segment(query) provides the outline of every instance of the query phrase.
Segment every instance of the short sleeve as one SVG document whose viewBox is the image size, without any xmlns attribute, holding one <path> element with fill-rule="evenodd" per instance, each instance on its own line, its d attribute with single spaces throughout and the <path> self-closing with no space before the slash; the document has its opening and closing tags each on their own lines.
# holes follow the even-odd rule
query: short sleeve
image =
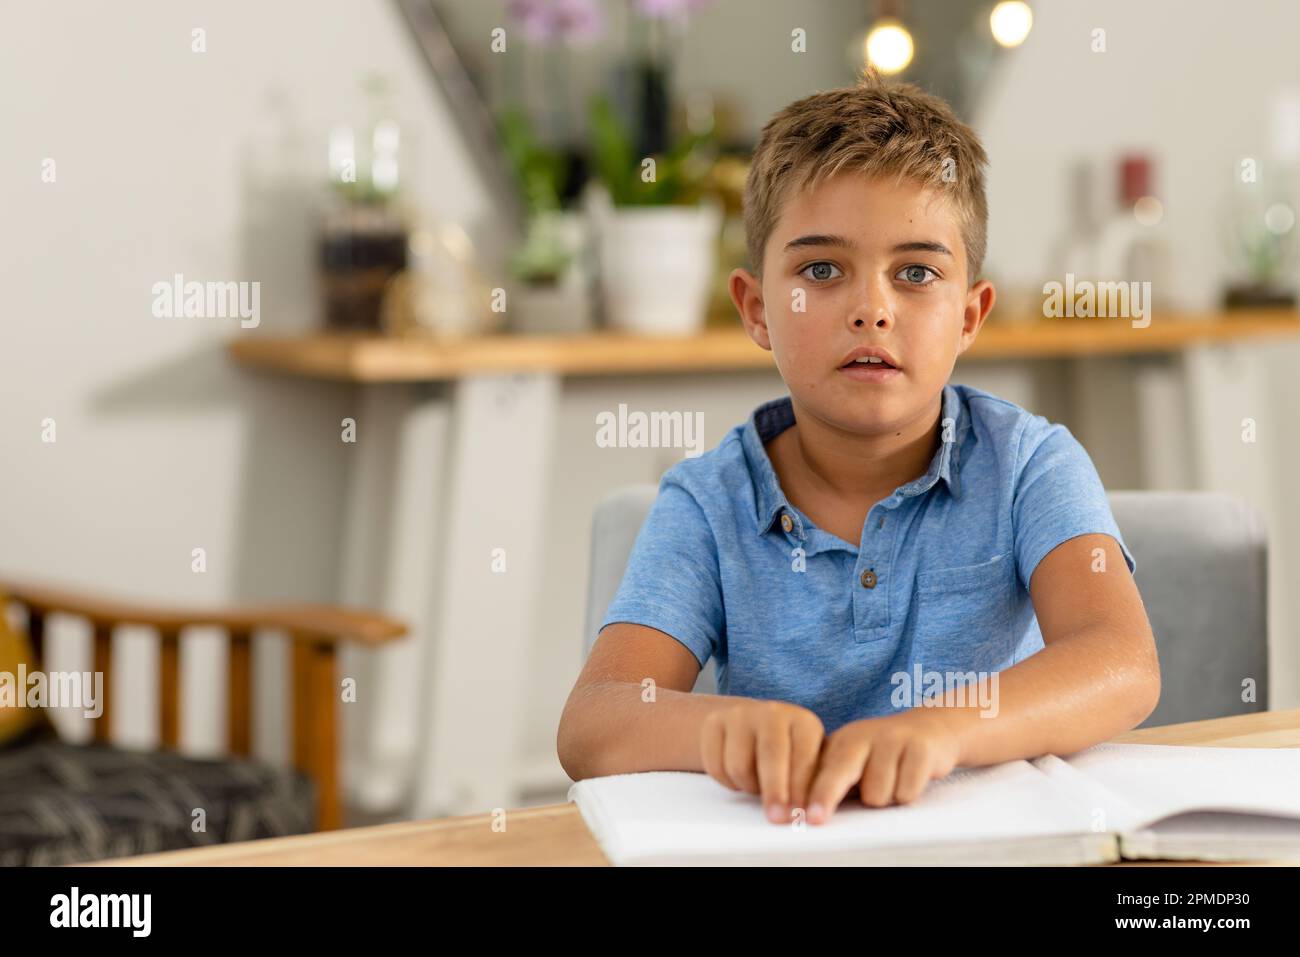
<svg viewBox="0 0 1300 957">
<path fill-rule="evenodd" d="M 651 627 L 673 636 L 693 653 L 702 668 L 719 649 L 723 627 L 723 609 L 718 555 L 715 539 L 703 510 L 689 491 L 665 476 L 657 496 L 637 536 L 622 581 L 599 627 L 619 621 Z"/>
<path fill-rule="evenodd" d="M 1017 569 L 1026 589 L 1039 562 L 1058 545 L 1081 534 L 1107 533 L 1116 540 L 1131 572 L 1135 570 L 1136 564 L 1115 522 L 1104 488 L 1088 453 L 1064 425 L 1052 424 L 1038 431 L 1032 423 L 1026 429 L 1018 456 L 1019 467 L 1012 506 Z M 1035 422 L 1046 423 L 1039 416 Z"/>
</svg>

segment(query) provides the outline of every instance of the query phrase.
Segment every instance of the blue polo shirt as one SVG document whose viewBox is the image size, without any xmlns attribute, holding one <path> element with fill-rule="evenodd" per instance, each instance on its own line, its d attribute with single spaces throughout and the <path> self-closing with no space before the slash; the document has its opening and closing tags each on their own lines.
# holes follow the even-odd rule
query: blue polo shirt
<svg viewBox="0 0 1300 957">
<path fill-rule="evenodd" d="M 974 387 L 949 384 L 942 391 L 941 440 L 926 473 L 872 506 L 857 544 L 821 529 L 786 499 L 764 444 L 796 421 L 789 396 L 764 403 L 709 452 L 677 463 L 662 476 L 658 495 L 635 541 L 620 587 L 600 626 L 624 621 L 659 629 L 685 645 L 702 665 L 716 658 L 718 691 L 723 694 L 795 702 L 819 715 L 827 733 L 854 720 L 893 713 L 897 674 L 998 672 L 1044 648 L 1027 587 L 1038 562 L 1061 542 L 1091 532 L 1114 536 L 1131 571 L 1137 567 L 1114 521 L 1103 486 L 1087 453 L 1067 428 Z"/>
</svg>

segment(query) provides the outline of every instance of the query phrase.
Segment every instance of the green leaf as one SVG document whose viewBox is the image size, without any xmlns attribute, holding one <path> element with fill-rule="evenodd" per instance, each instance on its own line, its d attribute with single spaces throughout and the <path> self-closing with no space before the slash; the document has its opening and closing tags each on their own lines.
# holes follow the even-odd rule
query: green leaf
<svg viewBox="0 0 1300 957">
<path fill-rule="evenodd" d="M 513 107 L 505 109 L 498 122 L 499 137 L 529 209 L 533 214 L 560 208 L 560 195 L 567 172 L 567 163 L 563 154 L 544 146 L 537 140 L 528 117 L 520 108 Z"/>
</svg>

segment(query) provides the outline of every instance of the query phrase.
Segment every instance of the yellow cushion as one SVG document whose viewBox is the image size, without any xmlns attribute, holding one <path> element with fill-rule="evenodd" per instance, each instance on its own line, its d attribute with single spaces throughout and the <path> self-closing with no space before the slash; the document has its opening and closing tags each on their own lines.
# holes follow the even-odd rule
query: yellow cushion
<svg viewBox="0 0 1300 957">
<path fill-rule="evenodd" d="M 42 709 L 26 707 L 26 689 L 19 681 L 19 666 L 24 664 L 27 675 L 38 669 L 33 649 L 27 635 L 10 627 L 4 611 L 8 600 L 4 594 L 0 592 L 0 747 L 23 734 L 33 727 L 46 722 L 46 716 Z M 12 697 L 13 706 L 7 706 Z"/>
</svg>

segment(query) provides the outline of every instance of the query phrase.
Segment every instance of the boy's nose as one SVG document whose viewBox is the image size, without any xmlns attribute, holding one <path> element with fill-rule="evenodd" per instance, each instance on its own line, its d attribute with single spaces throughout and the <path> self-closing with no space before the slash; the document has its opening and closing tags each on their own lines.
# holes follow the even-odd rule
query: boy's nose
<svg viewBox="0 0 1300 957">
<path fill-rule="evenodd" d="M 857 330 L 871 326 L 886 328 L 892 323 L 892 315 L 889 300 L 885 290 L 880 283 L 870 282 L 861 289 L 849 317 L 851 326 Z"/>
<path fill-rule="evenodd" d="M 854 310 L 850 316 L 851 325 L 857 329 L 873 326 L 880 329 L 888 328 L 892 323 L 892 314 L 887 303 L 880 301 L 864 305 Z"/>
</svg>

